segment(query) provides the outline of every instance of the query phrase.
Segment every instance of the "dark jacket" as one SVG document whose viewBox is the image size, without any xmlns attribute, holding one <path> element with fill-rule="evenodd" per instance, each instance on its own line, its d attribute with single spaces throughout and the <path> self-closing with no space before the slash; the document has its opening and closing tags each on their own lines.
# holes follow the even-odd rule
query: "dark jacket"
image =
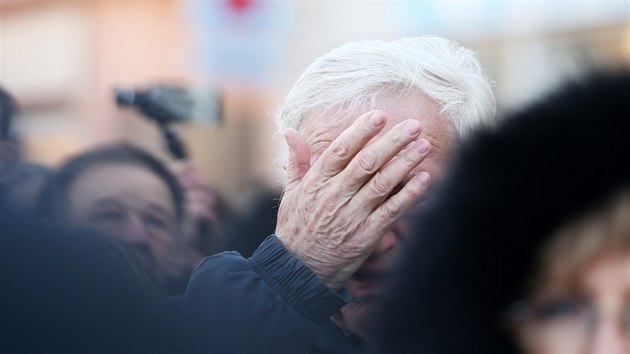
<svg viewBox="0 0 630 354">
<path fill-rule="evenodd" d="M 592 76 L 565 86 L 531 106 L 506 118 L 498 130 L 481 132 L 458 152 L 455 164 L 416 225 L 417 237 L 400 264 L 395 283 L 379 322 L 381 326 L 378 353 L 463 353 L 506 354 L 518 351 L 506 327 L 508 309 L 522 292 L 523 282 L 532 269 L 535 253 L 556 227 L 600 206 L 621 190 L 630 188 L 630 74 L 626 72 Z"/>
<path fill-rule="evenodd" d="M 141 267 L 136 254 L 126 245 L 96 231 L 71 229 L 46 222 L 40 222 L 38 218 L 17 214 L 0 206 L 0 353 L 127 353 L 131 354 L 148 353 L 184 353 L 173 332 L 174 326 L 165 320 L 163 312 L 158 308 L 159 296 Z"/>
<path fill-rule="evenodd" d="M 226 252 L 204 259 L 192 275 L 183 302 L 180 318 L 183 339 L 198 353 L 271 353 L 275 354 L 324 353 L 352 354 L 358 352 L 358 343 L 352 338 L 348 338 L 328 319 L 346 303 L 343 297 L 334 293 L 307 267 L 285 249 L 275 236 L 270 236 L 261 245 L 251 258 L 245 259 L 236 252 Z"/>
</svg>

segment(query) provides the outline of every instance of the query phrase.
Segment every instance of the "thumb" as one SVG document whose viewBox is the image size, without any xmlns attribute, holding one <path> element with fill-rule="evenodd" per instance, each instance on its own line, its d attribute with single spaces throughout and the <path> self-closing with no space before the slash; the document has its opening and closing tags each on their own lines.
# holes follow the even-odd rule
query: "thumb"
<svg viewBox="0 0 630 354">
<path fill-rule="evenodd" d="M 286 189 L 292 189 L 296 184 L 300 182 L 310 167 L 310 150 L 306 142 L 297 130 L 289 128 L 284 131 L 284 136 L 288 146 L 290 154 L 288 164 L 286 167 L 287 177 L 287 184 Z"/>
</svg>

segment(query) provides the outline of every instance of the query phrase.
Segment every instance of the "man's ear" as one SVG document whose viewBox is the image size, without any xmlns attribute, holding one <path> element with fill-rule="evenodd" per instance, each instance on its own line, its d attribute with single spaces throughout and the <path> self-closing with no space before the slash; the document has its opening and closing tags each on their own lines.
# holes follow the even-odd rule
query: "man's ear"
<svg viewBox="0 0 630 354">
<path fill-rule="evenodd" d="M 286 165 L 287 181 L 286 189 L 291 189 L 296 184 L 300 182 L 310 167 L 310 149 L 305 140 L 298 131 L 292 128 L 289 128 L 284 131 L 284 136 L 288 145 L 289 151 L 289 159 L 287 167 Z"/>
</svg>

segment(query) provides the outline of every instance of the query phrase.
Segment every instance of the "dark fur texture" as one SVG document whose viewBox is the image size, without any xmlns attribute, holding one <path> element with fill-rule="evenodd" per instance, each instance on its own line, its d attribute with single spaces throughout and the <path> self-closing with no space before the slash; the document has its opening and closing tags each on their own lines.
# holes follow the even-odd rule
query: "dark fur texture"
<svg viewBox="0 0 630 354">
<path fill-rule="evenodd" d="M 565 85 L 561 89 L 523 110 L 508 117 L 497 130 L 477 133 L 458 153 L 453 168 L 425 212 L 417 222 L 417 240 L 406 254 L 378 325 L 376 353 L 467 353 L 501 354 L 518 352 L 504 324 L 509 305 L 522 294 L 524 282 L 531 269 L 534 254 L 548 235 L 561 224 L 603 203 L 621 189 L 630 187 L 630 114 L 629 110 L 630 76 L 627 71 L 605 74 L 599 73 Z"/>
</svg>

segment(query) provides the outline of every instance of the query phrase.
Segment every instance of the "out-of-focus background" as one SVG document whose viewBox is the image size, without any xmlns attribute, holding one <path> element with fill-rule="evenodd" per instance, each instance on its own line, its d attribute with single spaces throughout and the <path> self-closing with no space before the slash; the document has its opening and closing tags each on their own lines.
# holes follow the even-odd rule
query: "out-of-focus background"
<svg viewBox="0 0 630 354">
<path fill-rule="evenodd" d="M 174 85 L 186 87 L 211 101 L 217 96 L 216 106 L 211 104 L 192 121 L 178 124 L 176 128 L 188 144 L 193 160 L 200 165 L 218 191 L 234 204 L 245 203 L 247 189 L 256 182 L 274 185 L 276 178 L 274 127 L 271 115 L 303 68 L 317 56 L 350 40 L 367 39 L 394 39 L 404 36 L 431 34 L 449 37 L 477 51 L 494 82 L 499 110 L 511 109 L 532 99 L 565 77 L 592 65 L 629 65 L 630 31 L 628 1 L 495 1 L 462 2 L 452 1 L 363 2 L 319 1 L 273 2 L 250 0 L 70 0 L 66 1 L 0 0 L 0 84 L 15 95 L 22 109 L 16 128 L 23 145 L 26 159 L 51 165 L 59 163 L 72 154 L 101 143 L 123 139 L 144 147 L 166 159 L 161 137 L 156 126 L 132 110 L 117 108 L 113 93 L 115 87 L 141 89 L 157 85 Z"/>
</svg>

